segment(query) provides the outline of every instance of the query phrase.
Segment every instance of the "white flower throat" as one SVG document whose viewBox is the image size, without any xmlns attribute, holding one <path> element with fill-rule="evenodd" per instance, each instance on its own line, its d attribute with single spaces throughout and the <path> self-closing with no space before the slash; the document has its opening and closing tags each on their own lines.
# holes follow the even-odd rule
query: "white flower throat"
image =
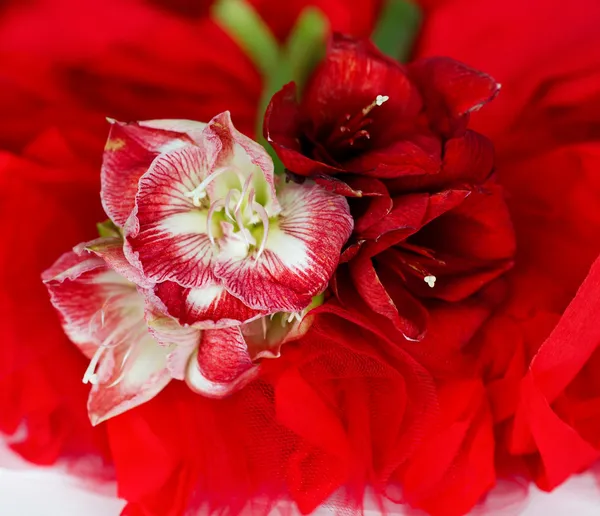
<svg viewBox="0 0 600 516">
<path fill-rule="evenodd" d="M 206 227 L 206 233 L 214 247 L 219 248 L 215 234 L 215 221 L 219 221 L 223 235 L 238 243 L 237 249 L 239 254 L 240 249 L 245 258 L 252 250 L 256 250 L 254 257 L 258 260 L 264 251 L 269 231 L 269 216 L 264 206 L 256 200 L 256 190 L 251 187 L 254 175 L 252 172 L 245 179 L 242 172 L 234 167 L 223 167 L 216 170 L 206 178 L 194 189 L 184 194 L 187 198 L 191 198 L 194 205 L 199 208 L 208 208 Z M 232 171 L 236 173 L 242 188 L 229 188 L 225 196 L 213 201 L 209 197 L 207 190 L 208 185 L 219 178 L 223 179 L 224 173 Z"/>
</svg>

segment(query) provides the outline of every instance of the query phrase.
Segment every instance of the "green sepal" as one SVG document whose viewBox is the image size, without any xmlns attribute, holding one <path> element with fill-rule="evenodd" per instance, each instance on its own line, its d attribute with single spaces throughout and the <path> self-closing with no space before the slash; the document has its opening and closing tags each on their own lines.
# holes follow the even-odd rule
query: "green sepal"
<svg viewBox="0 0 600 516">
<path fill-rule="evenodd" d="M 108 219 L 103 222 L 97 224 L 97 229 L 100 237 L 105 238 L 121 238 L 122 236 L 120 229 L 109 219 Z"/>
</svg>

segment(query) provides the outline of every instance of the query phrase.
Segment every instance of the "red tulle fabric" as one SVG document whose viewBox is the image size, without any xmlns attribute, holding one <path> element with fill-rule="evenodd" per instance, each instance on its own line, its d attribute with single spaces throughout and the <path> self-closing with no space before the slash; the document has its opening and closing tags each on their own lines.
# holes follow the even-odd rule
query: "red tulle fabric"
<svg viewBox="0 0 600 516">
<path fill-rule="evenodd" d="M 85 9 L 71 0 L 29 2 L 4 2 L 0 7 L 0 107 L 3 119 L 0 129 L 0 329 L 0 429 L 13 449 L 32 462 L 44 465 L 66 460 L 74 467 L 93 456 L 97 468 L 74 471 L 104 479 L 114 473 L 128 516 L 176 516 L 184 514 L 266 514 L 273 506 L 291 514 L 293 503 L 305 514 L 324 504 L 339 514 L 361 514 L 367 485 L 376 493 L 373 508 L 384 513 L 391 502 L 405 503 L 436 516 L 457 516 L 467 513 L 498 482 L 507 478 L 521 497 L 529 480 L 547 491 L 595 463 L 600 455 L 600 274 L 599 204 L 600 128 L 598 4 L 595 0 L 573 0 L 567 7 L 557 2 L 509 0 L 501 3 L 467 0 L 429 1 L 417 55 L 449 55 L 492 74 L 504 86 L 498 98 L 472 119 L 475 128 L 492 139 L 497 147 L 497 178 L 504 189 L 517 236 L 516 268 L 460 304 L 431 302 L 431 326 L 424 342 L 412 343 L 392 338 L 392 329 L 370 317 L 358 299 L 339 305 L 332 301 L 321 309 L 310 332 L 300 341 L 285 346 L 281 358 L 266 362 L 260 378 L 225 401 L 196 396 L 182 382 L 173 382 L 154 400 L 92 429 L 85 413 L 88 388 L 80 382 L 87 362 L 64 335 L 39 276 L 64 250 L 95 236 L 95 223 L 104 219 L 99 200 L 99 162 L 107 129 L 103 116 L 137 120 L 163 116 L 207 120 L 220 110 L 231 109 L 236 126 L 252 135 L 261 86 L 258 73 L 233 41 L 190 2 L 85 2 Z M 378 3 L 320 1 L 335 28 L 364 35 L 370 31 Z M 304 1 L 284 4 L 255 1 L 279 37 L 284 36 Z"/>
<path fill-rule="evenodd" d="M 260 380 L 222 402 L 196 396 L 181 384 L 173 384 L 154 402 L 140 407 L 107 424 L 121 496 L 131 501 L 130 514 L 180 514 L 190 502 L 186 497 L 193 492 L 192 504 L 208 512 L 228 509 L 227 513 L 261 513 L 282 500 L 293 500 L 303 514 L 313 511 L 344 485 L 347 508 L 361 508 L 364 485 L 371 483 L 384 493 L 393 472 L 403 465 L 422 439 L 427 425 L 439 413 L 433 380 L 424 368 L 396 345 L 337 315 L 321 314 L 305 339 L 291 346 L 279 361 L 268 363 Z M 346 338 L 351 329 L 354 338 Z M 248 500 L 256 501 L 248 507 Z"/>
</svg>

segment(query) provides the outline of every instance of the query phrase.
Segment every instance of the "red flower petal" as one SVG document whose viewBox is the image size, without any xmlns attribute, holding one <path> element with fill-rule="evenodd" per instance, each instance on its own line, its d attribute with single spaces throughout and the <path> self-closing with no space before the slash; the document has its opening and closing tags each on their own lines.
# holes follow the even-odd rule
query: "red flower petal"
<svg viewBox="0 0 600 516">
<path fill-rule="evenodd" d="M 441 147 L 438 138 L 416 136 L 412 139 L 398 140 L 387 146 L 365 152 L 344 164 L 344 168 L 367 176 L 390 179 L 407 176 L 425 176 L 434 175 L 439 172 L 441 164 Z"/>
<path fill-rule="evenodd" d="M 230 256 L 222 251 L 215 266 L 215 275 L 222 280 L 228 290 L 250 307 L 271 313 L 275 311 L 302 311 L 309 303 L 313 296 L 323 291 L 337 266 L 341 249 L 351 233 L 353 224 L 346 199 L 326 191 L 317 185 L 306 183 L 302 185 L 289 183 L 280 191 L 279 198 L 282 208 L 278 219 L 269 229 L 264 252 L 258 259 L 246 257 Z"/>
<path fill-rule="evenodd" d="M 200 347 L 189 363 L 186 377 L 186 381 L 192 390 L 205 396 L 217 398 L 225 396 L 243 387 L 258 374 L 258 366 L 254 365 L 250 359 L 245 341 L 239 326 L 216 330 L 207 330 L 203 332 Z"/>
<path fill-rule="evenodd" d="M 391 213 L 393 206 L 393 201 L 390 196 L 385 184 L 379 180 L 374 178 L 364 178 L 359 176 L 354 178 L 351 184 L 353 188 L 360 188 L 361 193 L 365 196 L 358 206 L 359 210 L 353 209 L 353 214 L 355 221 L 355 233 L 359 234 L 363 233 L 370 227 Z"/>
<path fill-rule="evenodd" d="M 300 132 L 301 128 L 300 112 L 297 97 L 297 89 L 294 81 L 286 84 L 278 91 L 272 97 L 266 110 L 263 127 L 263 132 L 265 139 L 270 142 L 277 150 L 279 146 L 285 152 L 281 157 L 285 164 L 286 158 L 286 151 L 301 152 L 301 147 L 300 142 L 297 137 Z"/>
<path fill-rule="evenodd" d="M 134 263 L 138 263 L 148 279 L 155 282 L 171 280 L 186 286 L 201 286 L 214 280 L 210 264 L 213 257 L 213 247 L 207 234 L 207 217 L 206 210 L 195 207 L 191 199 L 185 195 L 201 183 L 209 169 L 209 155 L 200 147 L 188 146 L 182 149 L 159 156 L 139 182 L 139 189 L 136 199 L 137 212 L 133 214 L 126 228 L 126 236 L 130 249 L 128 258 Z"/>
<path fill-rule="evenodd" d="M 296 87 L 295 83 L 289 83 L 273 95 L 265 113 L 263 129 L 265 139 L 272 145 L 281 161 L 287 169 L 301 176 L 314 176 L 321 174 L 326 178 L 330 174 L 341 173 L 344 169 L 316 161 L 304 155 L 299 137 L 302 132 L 302 122 L 300 114 L 300 108 L 296 96 Z"/>
<path fill-rule="evenodd" d="M 401 65 L 384 55 L 369 40 L 355 40 L 335 33 L 332 40 L 325 60 L 315 73 L 307 86 L 302 99 L 302 114 L 312 121 L 316 128 L 333 126 L 347 115 L 359 112 L 372 103 L 380 95 L 389 97 L 385 104 L 371 113 L 379 126 L 389 132 L 397 128 L 399 123 L 406 122 L 416 116 L 421 106 L 419 93 L 410 81 Z M 387 141 L 394 141 L 394 137 Z"/>
<path fill-rule="evenodd" d="M 320 173 L 318 173 L 310 177 L 318 185 L 333 193 L 347 197 L 361 197 L 371 195 L 378 195 L 378 193 L 361 190 L 356 181 L 363 183 L 363 178 L 359 176 L 350 176 L 346 174 L 343 179 L 339 179 L 333 176 Z M 289 176 L 294 177 L 294 174 L 288 173 Z M 370 179 L 376 181 L 375 177 Z"/>
<path fill-rule="evenodd" d="M 472 185 L 476 185 L 485 181 L 491 173 L 494 165 L 494 148 L 492 142 L 482 134 L 467 129 L 464 136 L 450 139 L 444 144 L 444 158 L 440 178 L 444 185 L 454 183 L 464 183 Z"/>
<path fill-rule="evenodd" d="M 148 169 L 153 160 L 158 154 L 184 146 L 194 142 L 205 124 L 183 120 L 158 120 L 127 124 L 116 121 L 112 123 L 105 149 L 101 174 L 102 184 L 101 194 L 103 207 L 111 219 L 119 226 L 124 226 L 134 206 L 139 179 Z"/>
<path fill-rule="evenodd" d="M 236 326 L 265 314 L 265 312 L 250 308 L 241 301 L 229 293 L 223 286 L 216 284 L 207 284 L 202 287 L 192 288 L 183 287 L 173 282 L 164 282 L 157 285 L 155 289 L 156 296 L 163 302 L 168 313 L 179 320 L 182 325 L 193 325 L 198 328 L 221 328 L 231 326 Z"/>
<path fill-rule="evenodd" d="M 399 282 L 397 277 L 392 281 L 386 282 L 385 288 L 369 257 L 364 254 L 360 255 L 349 263 L 351 278 L 358 292 L 373 311 L 388 318 L 401 333 L 409 340 L 420 340 L 426 327 L 427 317 L 427 312 L 419 302 L 409 294 Z"/>
<path fill-rule="evenodd" d="M 409 65 L 409 74 L 418 86 L 423 97 L 429 119 L 434 125 L 434 129 L 448 136 L 454 136 L 458 132 L 462 132 L 466 128 L 467 116 L 470 112 L 478 110 L 497 95 L 501 86 L 491 77 L 450 58 L 435 57 L 419 59 Z"/>
<path fill-rule="evenodd" d="M 379 221 L 371 225 L 364 231 L 357 236 L 362 239 L 378 239 L 383 235 L 392 231 L 403 230 L 404 238 L 419 230 L 423 224 L 429 203 L 429 195 L 425 194 L 412 194 L 393 199 L 393 208 L 387 215 L 379 219 Z"/>
<path fill-rule="evenodd" d="M 494 150 L 492 142 L 484 136 L 468 129 L 463 136 L 452 138 L 445 142 L 443 153 L 443 162 L 440 169 L 431 174 L 415 176 L 406 176 L 391 180 L 386 183 L 391 193 L 396 195 L 403 192 L 411 192 L 417 190 L 439 190 L 466 185 L 477 185 L 485 181 L 491 173 L 494 163 Z"/>
<path fill-rule="evenodd" d="M 360 238 L 375 240 L 369 243 L 370 255 L 373 256 L 377 253 L 419 231 L 433 220 L 459 205 L 463 200 L 469 196 L 470 192 L 463 190 L 449 190 L 431 195 L 427 194 L 410 194 L 393 198 L 394 207 L 391 212 L 377 223 L 370 226 L 366 231 L 359 235 Z M 384 234 L 386 238 L 381 238 Z"/>
<path fill-rule="evenodd" d="M 508 259 L 513 257 L 515 252 L 515 237 L 510 215 L 504 200 L 504 194 L 502 188 L 492 182 L 488 182 L 478 191 L 472 191 L 468 196 L 463 196 L 464 202 L 454 203 L 451 209 L 447 210 L 447 201 L 443 201 L 444 206 L 429 217 L 430 223 L 419 232 L 420 242 L 435 242 L 436 251 L 461 257 L 485 262 Z M 441 217 L 442 212 L 446 214 Z"/>
</svg>

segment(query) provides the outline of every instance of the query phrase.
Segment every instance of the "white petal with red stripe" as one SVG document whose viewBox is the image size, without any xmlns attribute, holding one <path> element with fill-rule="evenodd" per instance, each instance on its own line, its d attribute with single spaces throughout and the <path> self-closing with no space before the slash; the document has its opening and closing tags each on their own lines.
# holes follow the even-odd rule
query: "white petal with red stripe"
<svg viewBox="0 0 600 516">
<path fill-rule="evenodd" d="M 130 281 L 138 286 L 147 288 L 153 285 L 142 273 L 139 269 L 133 266 L 126 258 L 124 252 L 124 242 L 122 238 L 118 237 L 104 237 L 88 242 L 82 243 L 75 248 L 75 252 L 81 252 L 88 251 L 98 256 L 104 260 L 109 267 Z"/>
<path fill-rule="evenodd" d="M 93 385 L 88 401 L 88 413 L 93 426 L 148 401 L 158 394 L 171 381 L 171 376 L 167 367 L 167 357 L 169 353 L 169 349 L 159 345 L 142 322 L 140 326 L 138 335 L 125 345 L 107 351 L 98 368 L 98 382 Z"/>
<path fill-rule="evenodd" d="M 110 269 L 102 259 L 90 253 L 84 251 L 79 254 L 72 252 L 66 253 L 49 269 L 43 275 L 43 279 L 50 293 L 52 303 L 60 314 L 64 329 L 71 340 L 90 358 L 94 354 L 95 348 L 101 345 L 111 346 L 120 338 L 127 334 L 128 326 L 119 323 L 123 320 L 130 326 L 130 321 L 140 320 L 143 315 L 143 298 L 138 294 L 134 285 L 116 272 Z"/>
<path fill-rule="evenodd" d="M 139 179 L 148 169 L 155 157 L 162 153 L 171 151 L 193 143 L 199 139 L 206 124 L 184 120 L 151 120 L 151 121 L 128 123 L 112 121 L 103 157 L 101 176 L 101 195 L 103 207 L 111 219 L 119 226 L 123 226 L 134 208 L 135 200 Z"/>
<path fill-rule="evenodd" d="M 136 198 L 136 208 L 127 224 L 126 236 L 133 261 L 139 263 L 147 278 L 156 282 L 171 280 L 186 286 L 201 286 L 213 280 L 211 263 L 214 250 L 207 233 L 207 208 L 194 205 L 194 199 L 188 194 L 196 189 L 207 175 L 209 168 L 208 157 L 205 151 L 198 147 L 190 146 L 158 157 L 147 172 L 139 181 L 139 189 Z"/>
<path fill-rule="evenodd" d="M 186 349 L 188 358 L 192 351 L 192 342 L 198 344 L 198 333 L 194 342 L 187 329 L 179 327 L 180 334 L 176 339 L 177 325 L 175 321 L 167 330 L 158 323 L 160 334 L 168 341 L 169 346 L 162 346 L 150 333 L 144 319 L 145 299 L 138 291 L 136 286 L 114 270 L 100 257 L 84 249 L 85 244 L 81 244 L 76 250 L 62 257 L 42 276 L 50 292 L 52 303 L 61 315 L 65 332 L 91 361 L 82 381 L 93 384 L 88 403 L 88 409 L 91 421 L 95 424 L 121 413 L 150 399 L 163 389 L 172 377 L 168 363 L 169 357 Z M 123 258 L 116 245 L 104 252 L 115 263 L 122 263 Z M 179 377 L 183 379 L 183 369 L 180 365 Z M 102 246 L 109 245 L 103 241 Z"/>
<path fill-rule="evenodd" d="M 312 297 L 322 292 L 325 288 L 338 263 L 341 249 L 352 232 L 353 221 L 345 198 L 329 192 L 317 185 L 308 181 L 301 185 L 290 183 L 283 186 L 278 195 L 282 210 L 278 217 L 269 221 L 268 235 L 262 254 L 245 256 L 237 252 L 238 242 L 226 236 L 220 241 L 221 249 L 215 265 L 215 274 L 232 294 L 241 299 L 246 305 L 271 313 L 279 311 L 293 312 L 302 310 L 310 304 Z M 235 246 L 235 250 L 229 250 L 228 246 Z"/>
<path fill-rule="evenodd" d="M 212 201 L 225 198 L 231 189 L 236 189 L 241 191 L 248 180 L 248 188 L 255 190 L 255 198 L 266 210 L 270 216 L 275 215 L 281 210 L 276 196 L 275 185 L 274 166 L 271 158 L 263 147 L 238 131 L 232 124 L 230 113 L 226 111 L 213 118 L 209 123 L 205 131 L 206 144 L 215 150 L 215 160 L 214 165 L 217 170 L 223 170 L 223 177 L 216 181 L 212 181 L 206 188 Z"/>
<path fill-rule="evenodd" d="M 166 365 L 172 378 L 180 380 L 184 379 L 186 369 L 190 356 L 199 344 L 201 336 L 201 330 L 190 326 L 185 327 L 180 325 L 175 319 L 158 311 L 147 302 L 146 315 L 146 323 L 151 334 L 162 346 L 168 348 L 167 363 Z"/>
</svg>

